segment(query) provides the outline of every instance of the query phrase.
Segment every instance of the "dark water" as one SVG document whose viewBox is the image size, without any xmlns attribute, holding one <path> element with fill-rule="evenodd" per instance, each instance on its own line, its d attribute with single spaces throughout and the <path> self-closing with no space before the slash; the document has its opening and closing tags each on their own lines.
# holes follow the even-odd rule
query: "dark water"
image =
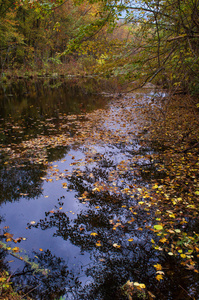
<svg viewBox="0 0 199 300">
<path fill-rule="evenodd" d="M 75 84 L 51 82 L 28 82 L 20 81 L 1 89 L 0 109 L 1 114 L 0 121 L 1 130 L 0 135 L 1 152 L 0 181 L 0 198 L 1 202 L 0 213 L 2 241 L 12 248 L 18 246 L 21 252 L 16 252 L 22 259 L 16 258 L 11 251 L 1 251 L 1 266 L 12 273 L 12 282 L 22 291 L 35 299 L 127 299 L 120 289 L 128 280 L 145 284 L 148 290 L 159 299 L 197 299 L 198 288 L 195 275 L 181 268 L 173 258 L 153 248 L 150 240 L 156 238 L 150 228 L 153 218 L 153 210 L 145 209 L 138 205 L 136 191 L 130 193 L 127 188 L 135 185 L 144 188 L 150 186 L 151 178 L 165 175 L 159 173 L 153 163 L 149 164 L 148 157 L 155 149 L 141 143 L 137 133 L 143 132 L 138 126 L 128 142 L 96 144 L 91 145 L 90 156 L 86 155 L 89 147 L 81 141 L 65 145 L 63 142 L 56 144 L 48 143 L 49 138 L 66 134 L 67 138 L 73 138 L 77 133 L 76 124 L 81 127 L 85 121 L 84 114 L 104 108 L 116 114 L 117 108 L 113 100 L 109 101 L 109 98 L 86 93 L 85 89 L 77 88 Z M 148 169 L 145 173 L 134 171 L 133 166 L 125 168 L 125 162 L 133 159 L 137 166 L 147 163 Z M 152 266 L 158 263 L 164 266 L 165 280 L 160 282 L 155 279 L 156 269 Z M 32 148 L 26 151 L 20 146 L 22 141 L 31 142 L 39 137 L 44 146 L 38 147 L 37 142 L 32 144 Z M 108 120 L 100 126 L 117 131 L 120 125 L 116 119 L 115 125 Z M 11 241 L 5 241 L 5 232 L 11 233 Z M 114 182 L 110 190 L 106 189 L 106 185 L 110 181 Z M 150 99 L 149 91 L 144 99 Z M 76 123 L 70 122 L 76 117 Z M 134 295 L 134 299 L 141 299 Z M 28 262 L 23 261 L 28 257 Z M 118 190 L 113 189 L 117 186 Z"/>
</svg>

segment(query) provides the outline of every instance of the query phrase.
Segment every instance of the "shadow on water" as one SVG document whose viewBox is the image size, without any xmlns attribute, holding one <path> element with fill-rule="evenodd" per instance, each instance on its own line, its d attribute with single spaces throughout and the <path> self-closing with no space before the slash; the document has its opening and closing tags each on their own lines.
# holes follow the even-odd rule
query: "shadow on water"
<svg viewBox="0 0 199 300">
<path fill-rule="evenodd" d="M 0 134 L 0 142 L 6 145 L 13 142 L 16 143 L 35 137 L 40 134 L 47 135 L 52 135 L 60 131 L 60 126 L 64 115 L 72 114 L 81 115 L 81 114 L 104 106 L 108 100 L 106 98 L 88 93 L 85 88 L 78 88 L 76 83 L 70 82 L 61 82 L 55 79 L 48 79 L 46 82 L 44 79 L 37 81 L 26 81 L 20 80 L 8 86 L 1 87 L 0 92 L 0 125 L 1 129 Z M 60 83 L 57 88 L 55 82 Z M 71 129 L 71 134 L 73 134 Z"/>
<path fill-rule="evenodd" d="M 106 144 L 102 146 L 96 145 L 92 152 L 86 156 L 86 145 L 46 146 L 44 153 L 45 160 L 34 162 L 27 154 L 9 163 L 9 159 L 4 152 L 1 158 L 0 178 L 1 214 L 1 240 L 6 243 L 5 231 L 13 235 L 10 242 L 6 241 L 11 247 L 18 246 L 27 252 L 29 263 L 12 256 L 10 252 L 1 251 L 1 268 L 9 270 L 12 274 L 12 281 L 17 289 L 35 299 L 89 299 L 98 300 L 127 299 L 121 288 L 128 280 L 145 284 L 152 297 L 147 293 L 143 299 L 153 299 L 153 295 L 162 300 L 181 300 L 198 299 L 199 289 L 197 284 L 198 274 L 191 273 L 178 264 L 177 260 L 154 248 L 151 241 L 157 238 L 151 228 L 154 218 L 154 210 L 144 205 L 144 200 L 138 194 L 138 190 L 148 187 L 152 179 L 164 178 L 165 174 L 158 166 L 158 161 L 151 161 L 149 154 L 157 150 L 145 144 L 141 145 L 138 139 L 132 139 L 131 143 Z M 104 107 L 108 101 L 102 98 L 87 96 L 73 88 L 69 89 L 66 83 L 53 90 L 45 86 L 44 82 L 38 82 L 33 85 L 29 82 L 22 82 L 16 86 L 9 87 L 9 94 L 1 102 L 1 125 L 3 129 L 1 136 L 2 147 L 12 147 L 24 140 L 28 140 L 42 135 L 47 137 L 65 131 L 72 135 L 71 127 L 64 126 L 69 120 L 63 117 L 69 114 L 82 114 L 86 110 L 92 110 Z M 155 279 L 156 271 L 154 265 L 158 263 L 162 265 L 165 274 L 163 282 Z M 42 271 L 36 272 L 34 266 L 38 265 Z M 132 299 L 141 299 L 138 295 Z"/>
</svg>

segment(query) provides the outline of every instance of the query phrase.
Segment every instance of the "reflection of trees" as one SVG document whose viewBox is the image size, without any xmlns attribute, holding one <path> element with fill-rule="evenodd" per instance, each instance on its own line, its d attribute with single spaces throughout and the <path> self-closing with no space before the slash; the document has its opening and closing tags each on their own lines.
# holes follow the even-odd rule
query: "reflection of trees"
<svg viewBox="0 0 199 300">
<path fill-rule="evenodd" d="M 151 222 L 152 210 L 150 213 L 138 204 L 139 198 L 135 191 L 133 198 L 129 197 L 128 192 L 121 193 L 121 190 L 134 184 L 144 185 L 141 170 L 137 163 L 135 171 L 120 164 L 121 169 L 110 157 L 97 155 L 92 168 L 85 167 L 84 171 L 76 170 L 68 181 L 71 181 L 67 188 L 75 190 L 81 202 L 86 202 L 85 207 L 72 221 L 65 212 L 59 209 L 63 205 L 64 197 L 58 198 L 58 205 L 51 211 L 45 213 L 45 218 L 34 225 L 28 226 L 44 230 L 54 228 L 54 237 L 61 237 L 64 241 L 68 240 L 74 245 L 80 248 L 81 252 L 89 252 L 92 262 L 88 265 L 85 274 L 93 280 L 85 286 L 81 286 L 78 279 L 78 270 L 70 270 L 64 260 L 52 255 L 50 251 L 36 253 L 33 262 L 38 263 L 42 267 L 51 271 L 47 275 L 38 273 L 34 275 L 30 266 L 26 265 L 22 273 L 15 274 L 14 280 L 15 284 L 20 284 L 25 292 L 32 290 L 31 296 L 35 299 L 54 299 L 71 292 L 74 300 L 123 299 L 120 288 L 127 280 L 135 281 L 146 284 L 148 290 L 155 294 L 158 299 L 166 300 L 171 299 L 190 299 L 188 293 L 194 297 L 199 293 L 197 275 L 181 267 L 170 257 L 154 250 L 151 244 L 151 239 L 156 239 L 148 226 Z M 164 281 L 158 282 L 155 278 L 155 268 L 152 266 L 158 262 L 163 266 L 165 274 Z M 107 187 L 110 182 L 110 171 L 117 171 L 115 181 L 119 189 L 115 192 Z M 48 151 L 49 157 L 53 160 L 56 156 L 61 158 L 64 152 L 61 147 L 59 152 Z M 100 188 L 94 191 L 93 187 Z M 134 241 L 128 241 L 131 237 Z M 97 235 L 90 234 L 95 232 Z M 134 165 L 130 165 L 133 169 Z"/>
<path fill-rule="evenodd" d="M 60 160 L 65 157 L 67 152 L 69 151 L 69 147 L 63 146 L 58 146 L 55 148 L 48 148 L 47 150 L 48 162 L 51 162 Z"/>
<path fill-rule="evenodd" d="M 67 81 L 67 83 L 65 79 L 53 79 L 48 78 L 35 81 L 18 80 L 18 82 L 14 82 L 5 88 L 4 90 L 0 89 L 0 105 L 1 117 L 6 117 L 18 111 L 20 117 L 20 114 L 26 115 L 28 113 L 34 115 L 37 111 L 41 112 L 43 117 L 46 116 L 51 117 L 56 116 L 59 111 L 63 113 L 80 113 L 82 109 L 95 109 L 100 107 L 106 103 L 107 99 L 90 93 L 89 98 L 85 88 L 78 87 L 77 84 L 71 81 Z M 61 84 L 56 86 L 56 82 L 57 83 Z"/>
<path fill-rule="evenodd" d="M 33 198 L 39 196 L 42 192 L 41 187 L 42 189 L 42 180 L 39 178 L 45 175 L 45 167 L 42 165 L 31 164 L 26 162 L 23 165 L 21 161 L 19 167 L 17 164 L 10 166 L 6 166 L 0 169 L 0 194 L 1 202 L 6 201 L 18 200 L 21 196 L 23 194 L 27 195 L 27 198 Z"/>
<path fill-rule="evenodd" d="M 21 160 L 17 161 L 11 165 L 6 165 L 0 168 L 0 196 L 1 202 L 6 201 L 18 200 L 23 195 L 28 198 L 32 198 L 37 197 L 42 193 L 42 186 L 43 182 L 40 177 L 45 177 L 46 171 L 47 166 L 39 163 L 39 156 L 38 159 L 38 164 L 29 162 L 34 158 L 32 152 L 26 156 L 26 161 Z M 41 153 L 41 150 L 38 154 L 44 155 L 48 157 L 49 162 L 56 160 L 62 159 L 66 154 L 70 147 L 56 147 L 54 148 L 48 148 L 47 152 Z"/>
<path fill-rule="evenodd" d="M 86 89 L 80 88 L 72 82 L 65 82 L 65 79 L 41 79 L 37 81 L 31 81 L 19 80 L 18 82 L 14 82 L 3 91 L 0 88 L 0 124 L 2 128 L 0 134 L 0 138 L 3 143 L 6 144 L 21 142 L 21 138 L 26 140 L 41 134 L 48 136 L 60 131 L 63 115 L 74 114 L 80 114 L 86 111 L 91 111 L 95 109 L 100 108 L 106 104 L 107 98 L 93 94 L 87 95 Z M 56 83 L 60 83 L 60 86 L 56 87 Z"/>
<path fill-rule="evenodd" d="M 69 219 L 64 212 L 58 211 L 52 214 L 46 213 L 46 220 L 41 220 L 38 224 L 30 226 L 39 227 L 44 230 L 50 227 L 55 227 L 56 231 L 55 235 L 60 236 L 65 240 L 70 239 L 70 241 L 84 251 L 90 252 L 93 262 L 87 268 L 86 275 L 93 278 L 93 283 L 88 284 L 84 287 L 76 290 L 77 293 L 74 299 L 123 299 L 119 287 L 123 285 L 127 280 L 136 281 L 145 283 L 149 291 L 153 292 L 160 299 L 167 300 L 169 296 L 172 299 L 182 299 L 177 297 L 182 294 L 184 299 L 189 299 L 183 290 L 179 289 L 179 285 L 189 291 L 196 276 L 186 271 L 181 267 L 177 266 L 175 261 L 170 258 L 162 256 L 151 247 L 152 232 L 144 230 L 139 232 L 135 223 L 123 228 L 118 228 L 114 231 L 111 227 L 108 221 L 110 214 L 104 210 L 101 212 L 94 212 L 91 210 L 80 213 L 75 220 L 69 224 Z M 155 278 L 155 269 L 153 266 L 157 261 L 163 265 L 169 271 L 165 278 L 164 282 L 158 282 Z M 127 233 L 133 232 L 134 241 L 131 243 L 127 241 Z M 114 242 L 122 246 L 118 248 L 112 247 Z M 98 232 L 97 237 L 90 235 L 91 232 Z M 97 248 L 96 243 L 99 239 L 102 245 Z"/>
<path fill-rule="evenodd" d="M 37 224 L 29 226 L 43 229 L 44 230 L 54 227 L 55 231 L 54 236 L 59 236 L 80 248 L 81 252 L 89 252 L 93 263 L 89 265 L 85 271 L 86 275 L 92 278 L 92 282 L 78 290 L 77 299 L 124 299 L 119 288 L 128 280 L 140 282 L 146 285 L 148 290 L 155 294 L 158 299 L 166 300 L 170 298 L 173 299 L 189 299 L 188 292 L 192 295 L 197 295 L 199 291 L 199 287 L 195 285 L 193 290 L 193 282 L 197 282 L 197 274 L 190 274 L 189 271 L 178 265 L 177 261 L 152 248 L 151 239 L 156 239 L 149 227 L 153 213 L 143 209 L 142 206 L 137 204 L 138 200 L 135 194 L 133 199 L 129 197 L 128 193 L 113 193 L 102 184 L 98 191 L 93 191 L 93 187 L 96 182 L 108 182 L 109 171 L 116 169 L 112 161 L 103 157 L 103 160 L 91 169 L 87 168 L 82 171 L 74 172 L 70 180 L 69 188 L 77 191 L 77 197 L 81 197 L 83 193 L 87 196 L 79 199 L 82 202 L 87 202 L 87 207 L 78 214 L 74 220 L 70 220 L 66 213 L 58 209 L 62 202 L 55 208 L 54 212 L 46 212 L 45 220 L 40 220 Z M 118 172 L 117 184 L 124 188 L 129 185 L 132 179 L 132 173 L 129 169 Z M 152 266 L 158 262 L 163 266 L 165 272 L 164 281 L 160 282 L 155 279 L 155 268 Z M 138 178 L 134 180 L 141 183 L 141 176 L 138 172 Z M 133 238 L 133 242 L 127 240 Z M 97 235 L 90 234 L 95 232 Z"/>
<path fill-rule="evenodd" d="M 31 261 L 31 263 L 39 264 L 40 267 L 43 268 L 43 272 L 34 273 L 29 264 L 26 264 L 22 272 L 16 272 L 13 276 L 12 280 L 16 286 L 20 287 L 20 290 L 23 290 L 23 293 L 27 294 L 26 293 L 35 299 L 43 299 L 47 300 L 52 299 L 52 300 L 57 299 L 65 294 L 69 293 L 73 294 L 80 284 L 77 277 L 75 277 L 72 271 L 69 271 L 65 261 L 61 258 L 51 254 L 49 250 L 42 252 L 38 253 L 34 252 L 34 257 Z"/>
<path fill-rule="evenodd" d="M 140 231 L 136 230 L 134 237 L 137 241 L 132 244 L 128 242 L 125 234 L 132 231 L 132 225 L 126 226 L 123 228 L 118 228 L 116 231 L 112 230 L 112 226 L 109 222 L 109 219 L 112 214 L 111 208 L 108 212 L 105 208 L 104 210 L 94 212 L 93 210 L 89 210 L 84 213 L 80 213 L 74 221 L 69 224 L 69 218 L 65 213 L 57 210 L 55 213 L 46 213 L 46 218 L 34 225 L 30 225 L 30 227 L 39 227 L 44 230 L 53 227 L 56 229 L 54 236 L 60 236 L 65 240 L 69 239 L 72 243 L 80 248 L 82 252 L 86 251 L 90 253 L 93 259 L 92 265 L 87 268 L 86 275 L 91 276 L 95 281 L 78 292 L 76 299 L 123 299 L 118 288 L 129 279 L 146 282 L 149 273 L 154 275 L 154 271 L 150 264 L 155 254 L 154 250 L 150 246 L 150 237 L 146 243 L 145 239 Z M 113 245 L 116 241 L 122 247 L 117 249 Z M 96 243 L 99 239 L 101 243 L 101 246 L 97 248 Z M 90 232 L 97 232 L 98 236 L 92 236 Z"/>
</svg>

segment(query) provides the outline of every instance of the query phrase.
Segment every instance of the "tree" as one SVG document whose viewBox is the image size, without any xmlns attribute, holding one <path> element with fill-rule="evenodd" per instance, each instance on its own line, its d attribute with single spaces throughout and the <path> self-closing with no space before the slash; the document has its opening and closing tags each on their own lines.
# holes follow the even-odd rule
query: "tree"
<svg viewBox="0 0 199 300">
<path fill-rule="evenodd" d="M 120 15 L 125 15 L 125 22 L 131 31 L 130 39 L 126 42 L 125 47 L 121 48 L 119 54 L 113 57 L 112 55 L 106 58 L 106 66 L 108 71 L 112 73 L 120 73 L 124 74 L 132 80 L 137 80 L 141 78 L 142 84 L 154 80 L 168 87 L 172 86 L 176 86 L 176 88 L 189 90 L 197 85 L 199 41 L 199 13 L 198 0 L 168 0 L 170 1 L 160 0 L 155 1 L 149 0 L 142 0 L 136 3 L 128 1 L 123 4 L 121 1 L 97 1 L 99 6 L 99 10 L 94 21 L 81 27 L 75 38 L 71 39 L 66 51 L 76 50 L 84 42 L 91 39 L 98 34 L 101 29 L 107 24 L 113 28 L 118 26 L 118 19 Z"/>
</svg>

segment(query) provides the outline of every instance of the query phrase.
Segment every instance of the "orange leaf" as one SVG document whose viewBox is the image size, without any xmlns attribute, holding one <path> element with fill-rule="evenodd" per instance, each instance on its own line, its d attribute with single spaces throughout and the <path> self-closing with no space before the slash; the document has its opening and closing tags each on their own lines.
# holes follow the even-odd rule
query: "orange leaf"
<svg viewBox="0 0 199 300">
<path fill-rule="evenodd" d="M 163 276 L 161 275 L 157 275 L 156 278 L 158 281 L 159 281 L 163 279 Z"/>
<path fill-rule="evenodd" d="M 162 266 L 159 264 L 155 264 L 157 265 L 153 265 L 156 269 L 157 270 L 162 270 Z"/>
</svg>

